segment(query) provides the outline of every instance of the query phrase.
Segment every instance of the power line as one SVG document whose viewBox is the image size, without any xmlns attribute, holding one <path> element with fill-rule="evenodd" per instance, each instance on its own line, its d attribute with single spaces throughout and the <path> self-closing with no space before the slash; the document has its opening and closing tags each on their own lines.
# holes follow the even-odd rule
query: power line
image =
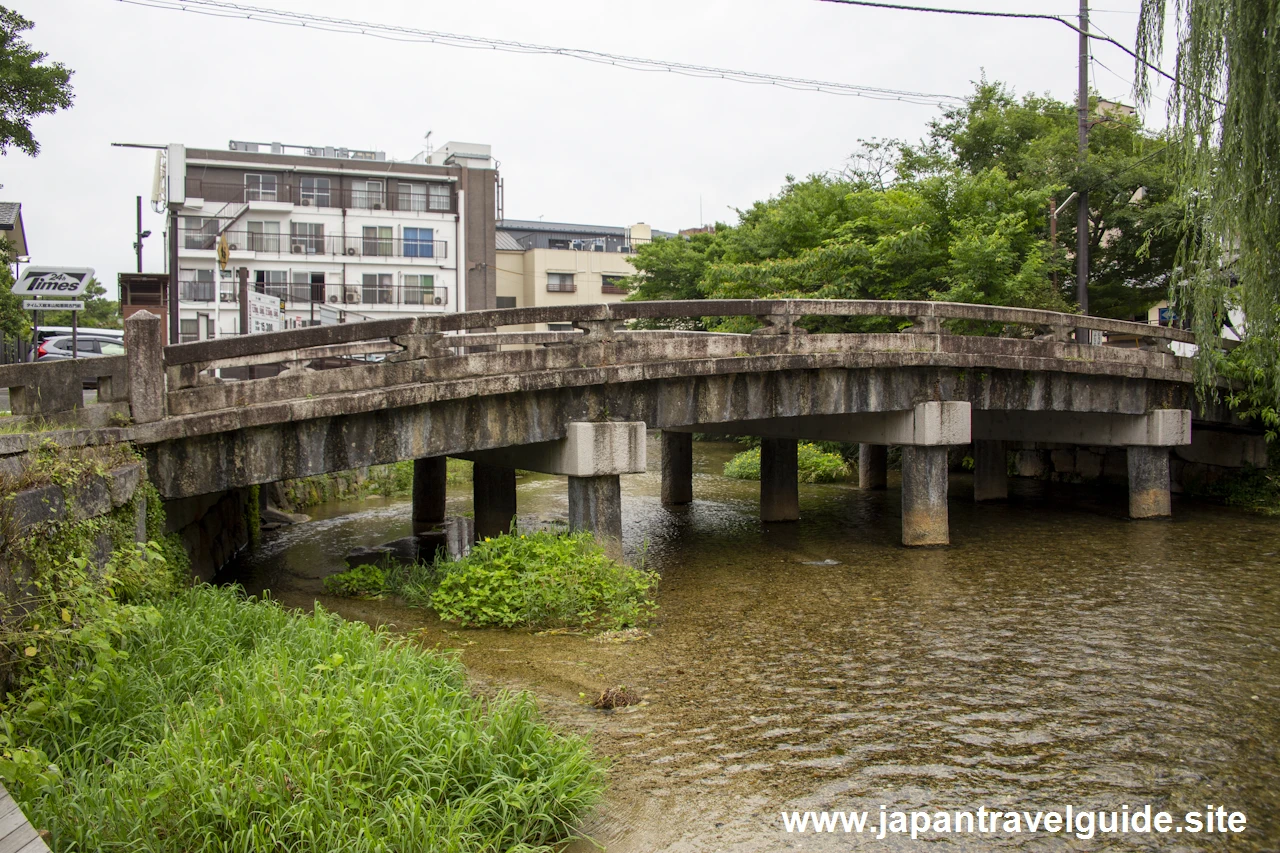
<svg viewBox="0 0 1280 853">
<path fill-rule="evenodd" d="M 555 55 L 637 71 L 666 72 L 707 79 L 718 79 L 828 94 L 933 106 L 965 102 L 958 96 L 825 81 L 627 56 L 577 48 L 567 48 L 420 29 L 399 25 L 377 23 L 251 6 L 225 0 L 117 0 L 126 4 L 171 11 L 182 11 L 215 17 L 236 18 L 338 33 L 362 35 L 395 41 L 436 44 L 453 47 L 491 50 L 522 54 Z"/>
<path fill-rule="evenodd" d="M 904 11 L 911 11 L 966 16 L 988 17 L 1055 21 L 1088 38 L 1108 43 L 1118 48 L 1149 69 L 1181 87 L 1197 91 L 1175 76 L 1142 58 L 1133 50 L 1115 39 L 1097 32 L 1087 32 L 1063 17 L 1038 13 L 1020 13 L 946 8 L 888 3 L 877 0 L 818 0 L 821 2 Z M 1219 104 L 1225 106 L 1221 101 L 1211 95 L 1197 92 Z"/>
</svg>

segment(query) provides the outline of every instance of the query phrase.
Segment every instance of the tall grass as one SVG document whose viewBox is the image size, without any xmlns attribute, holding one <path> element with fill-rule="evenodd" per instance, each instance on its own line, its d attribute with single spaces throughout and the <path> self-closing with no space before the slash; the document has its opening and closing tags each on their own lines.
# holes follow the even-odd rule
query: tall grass
<svg viewBox="0 0 1280 853">
<path fill-rule="evenodd" d="M 604 777 L 581 740 L 555 733 L 540 721 L 530 698 L 503 694 L 487 702 L 471 696 L 458 663 L 320 610 L 310 617 L 289 613 L 272 603 L 243 601 L 234 591 L 201 586 L 158 604 L 104 650 L 108 667 L 86 660 L 68 671 L 47 670 L 4 707 L 1 773 L 37 827 L 51 829 L 54 850 L 209 851 L 543 851 L 569 836 L 600 796 Z"/>
</svg>

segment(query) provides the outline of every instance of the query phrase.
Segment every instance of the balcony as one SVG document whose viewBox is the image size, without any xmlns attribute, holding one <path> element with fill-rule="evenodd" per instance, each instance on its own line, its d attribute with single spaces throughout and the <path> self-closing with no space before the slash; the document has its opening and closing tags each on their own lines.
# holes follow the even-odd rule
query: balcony
<svg viewBox="0 0 1280 853">
<path fill-rule="evenodd" d="M 379 190 L 366 188 L 318 188 L 292 183 L 280 182 L 273 186 L 249 187 L 240 184 L 220 183 L 189 177 L 185 180 L 187 197 L 202 199 L 207 202 L 224 203 L 268 202 L 289 204 L 300 207 L 400 212 L 423 212 L 449 214 L 456 212 L 455 196 L 450 185 L 446 196 L 443 192 L 433 193 L 424 188 L 429 184 L 418 185 L 412 189 L 400 188 Z"/>
<path fill-rule="evenodd" d="M 448 257 L 448 241 L 357 236 L 317 235 L 298 235 L 241 231 L 229 231 L 224 234 L 231 252 L 253 252 L 259 255 L 278 256 L 330 256 L 336 258 L 390 259 L 404 259 L 442 261 Z M 207 230 L 179 229 L 180 245 L 183 249 L 211 251 L 217 250 L 218 236 Z"/>
</svg>

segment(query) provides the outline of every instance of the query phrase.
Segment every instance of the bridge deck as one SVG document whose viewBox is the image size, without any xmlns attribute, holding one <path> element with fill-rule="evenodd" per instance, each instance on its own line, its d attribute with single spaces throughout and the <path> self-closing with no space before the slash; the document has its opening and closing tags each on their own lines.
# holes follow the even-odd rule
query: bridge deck
<svg viewBox="0 0 1280 853">
<path fill-rule="evenodd" d="M 16 802 L 4 787 L 0 784 L 0 851 L 7 853 L 49 853 L 49 849 L 36 830 L 30 823 Z"/>
</svg>

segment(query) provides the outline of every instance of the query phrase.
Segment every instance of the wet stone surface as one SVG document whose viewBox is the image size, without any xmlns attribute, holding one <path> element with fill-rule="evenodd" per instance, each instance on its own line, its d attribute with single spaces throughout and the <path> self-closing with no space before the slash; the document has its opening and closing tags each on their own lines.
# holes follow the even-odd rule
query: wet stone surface
<svg viewBox="0 0 1280 853">
<path fill-rule="evenodd" d="M 951 475 L 950 548 L 918 551 L 902 548 L 896 472 L 884 492 L 859 492 L 851 484 L 801 485 L 800 522 L 760 525 L 757 484 L 717 476 L 733 445 L 695 443 L 694 504 L 662 508 L 658 473 L 623 478 L 626 552 L 661 572 L 660 611 L 648 640 L 601 644 L 581 635 L 455 629 L 394 601 L 346 601 L 323 594 L 322 575 L 342 570 L 347 552 L 407 536 L 411 525 L 408 501 L 376 500 L 312 508 L 314 521 L 266 534 L 263 546 L 228 575 L 291 606 L 310 608 L 315 600 L 348 617 L 419 634 L 426 645 L 457 649 L 480 689 L 528 688 L 555 723 L 586 734 L 612 763 L 608 801 L 586 829 L 611 851 L 922 849 L 923 841 L 783 832 L 780 811 L 806 809 L 889 809 L 1092 808 L 1151 805 L 1178 814 L 1214 803 L 1247 813 L 1250 830 L 1240 837 L 1131 835 L 1069 842 L 1061 835 L 952 836 L 946 843 L 960 849 L 1270 850 L 1280 833 L 1280 520 L 1178 501 L 1171 520 L 1129 521 L 1126 493 L 1013 480 L 1008 504 L 974 505 L 971 478 Z M 565 481 L 530 475 L 518 482 L 522 523 L 567 518 Z M 605 713 L 589 705 L 607 688 L 626 685 L 643 701 Z M 449 514 L 470 511 L 469 488 L 450 489 Z"/>
</svg>

